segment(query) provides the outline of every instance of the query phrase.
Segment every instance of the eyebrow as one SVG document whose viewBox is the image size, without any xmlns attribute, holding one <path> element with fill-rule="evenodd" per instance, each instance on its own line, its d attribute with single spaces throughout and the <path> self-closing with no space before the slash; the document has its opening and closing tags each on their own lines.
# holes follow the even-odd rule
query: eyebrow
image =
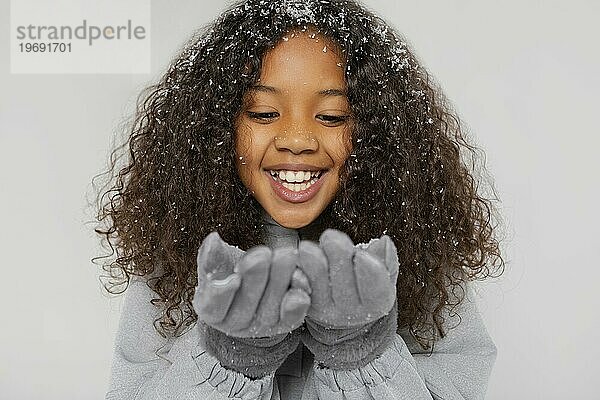
<svg viewBox="0 0 600 400">
<path fill-rule="evenodd" d="M 327 89 L 325 90 L 319 91 L 318 94 L 324 96 L 339 96 L 346 97 L 347 95 L 345 91 L 340 89 Z"/>
<path fill-rule="evenodd" d="M 340 89 L 336 89 L 330 88 L 332 89 L 327 89 L 319 91 L 318 94 L 325 97 L 328 96 L 337 96 L 346 97 L 347 95 L 346 91 Z M 265 85 L 255 85 L 251 87 L 250 86 L 250 90 L 261 92 L 269 93 L 278 94 L 280 91 L 274 87 Z"/>
<path fill-rule="evenodd" d="M 250 90 L 262 92 L 271 93 L 279 93 L 279 90 L 271 86 L 259 85 L 255 85 L 251 87 L 250 86 Z"/>
</svg>

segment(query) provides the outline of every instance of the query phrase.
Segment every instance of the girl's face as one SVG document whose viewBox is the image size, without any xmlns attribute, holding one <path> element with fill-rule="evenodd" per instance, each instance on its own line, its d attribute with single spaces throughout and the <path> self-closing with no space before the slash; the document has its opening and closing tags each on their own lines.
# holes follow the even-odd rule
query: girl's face
<svg viewBox="0 0 600 400">
<path fill-rule="evenodd" d="M 244 106 L 236 123 L 236 141 L 237 169 L 242 181 L 269 215 L 281 225 L 290 228 L 300 228 L 314 221 L 332 200 L 339 188 L 340 172 L 351 150 L 351 127 L 350 108 L 347 97 L 343 62 L 337 54 L 337 48 L 329 40 L 311 32 L 294 32 L 288 34 L 277 46 L 265 54 L 259 81 L 246 94 Z"/>
</svg>

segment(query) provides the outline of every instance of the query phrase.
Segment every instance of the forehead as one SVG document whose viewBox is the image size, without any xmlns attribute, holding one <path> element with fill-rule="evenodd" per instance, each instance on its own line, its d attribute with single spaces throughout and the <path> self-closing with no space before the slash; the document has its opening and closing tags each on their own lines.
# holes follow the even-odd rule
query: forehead
<svg viewBox="0 0 600 400">
<path fill-rule="evenodd" d="M 340 49 L 332 40 L 317 33 L 309 31 L 291 31 L 280 40 L 277 45 L 266 53 L 263 60 L 260 78 L 261 84 L 278 83 L 282 85 L 300 83 L 307 85 L 312 84 L 341 86 L 345 86 L 344 64 L 340 55 Z"/>
</svg>

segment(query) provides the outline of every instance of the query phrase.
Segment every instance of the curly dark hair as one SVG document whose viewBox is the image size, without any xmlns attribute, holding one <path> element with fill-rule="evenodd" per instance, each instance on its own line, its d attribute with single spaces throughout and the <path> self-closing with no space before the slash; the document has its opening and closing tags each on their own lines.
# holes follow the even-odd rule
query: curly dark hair
<svg viewBox="0 0 600 400">
<path fill-rule="evenodd" d="M 463 126 L 441 91 L 402 38 L 383 20 L 352 0 L 304 1 L 276 1 L 248 0 L 234 4 L 213 23 L 197 32 L 174 60 L 162 78 L 138 97 L 137 109 L 127 141 L 112 151 L 106 182 L 98 196 L 97 231 L 110 254 L 92 260 L 104 259 L 102 280 L 107 291 L 116 294 L 125 291 L 132 276 L 143 276 L 158 297 L 152 301 L 165 311 L 154 323 L 160 335 L 179 335 L 197 319 L 191 303 L 197 281 L 196 256 L 200 243 L 211 231 L 218 231 L 224 240 L 245 250 L 263 242 L 259 233 L 264 223 L 261 207 L 240 180 L 236 169 L 234 143 L 235 121 L 243 105 L 244 94 L 258 79 L 264 54 L 292 30 L 314 29 L 338 45 L 345 63 L 348 98 L 355 122 L 352 134 L 353 149 L 344 166 L 339 193 L 318 218 L 327 227 L 342 230 L 357 244 L 387 233 L 397 245 L 400 267 L 397 288 L 399 330 L 407 327 L 425 350 L 446 332 L 441 310 L 456 307 L 464 298 L 466 281 L 502 274 L 504 266 L 491 217 L 497 217 L 492 201 L 478 195 L 479 180 L 475 178 L 476 147 L 466 142 Z M 129 149 L 126 165 L 116 167 L 121 149 Z M 470 167 L 464 150 L 471 151 Z"/>
</svg>

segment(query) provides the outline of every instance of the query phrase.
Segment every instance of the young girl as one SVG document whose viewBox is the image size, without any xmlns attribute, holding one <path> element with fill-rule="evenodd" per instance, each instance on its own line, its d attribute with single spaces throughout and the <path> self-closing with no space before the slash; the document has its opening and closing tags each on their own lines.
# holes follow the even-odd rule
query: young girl
<svg viewBox="0 0 600 400">
<path fill-rule="evenodd" d="M 127 290 L 117 337 L 108 399 L 483 399 L 496 351 L 471 298 L 469 281 L 485 278 L 504 265 L 490 224 L 491 202 L 478 196 L 476 183 L 462 158 L 461 149 L 474 150 L 462 137 L 459 122 L 405 43 L 381 20 L 351 0 L 285 1 L 248 0 L 233 5 L 187 46 L 141 104 L 128 144 L 130 158 L 101 197 L 98 231 L 117 255 L 103 265 L 108 275 L 107 289 L 113 293 Z"/>
</svg>

